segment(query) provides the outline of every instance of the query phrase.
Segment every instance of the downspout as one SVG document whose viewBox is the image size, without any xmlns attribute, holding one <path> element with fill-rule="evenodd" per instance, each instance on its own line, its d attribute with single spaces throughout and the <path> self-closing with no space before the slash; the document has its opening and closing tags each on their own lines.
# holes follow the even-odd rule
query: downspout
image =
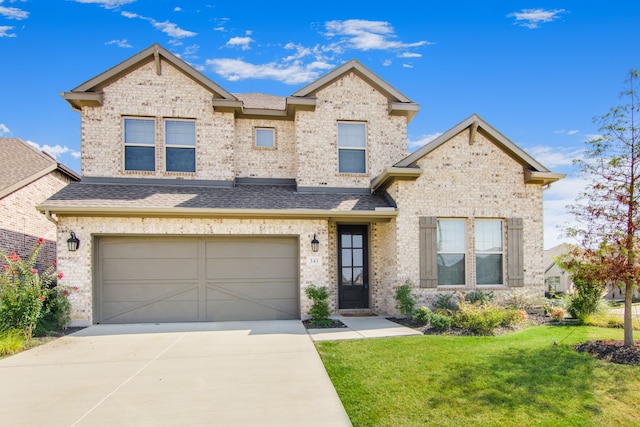
<svg viewBox="0 0 640 427">
<path fill-rule="evenodd" d="M 57 226 L 58 226 L 58 219 L 57 221 L 54 217 L 53 219 L 51 212 L 49 210 L 45 210 L 44 214 L 45 214 L 46 219 L 48 220 Z"/>
</svg>

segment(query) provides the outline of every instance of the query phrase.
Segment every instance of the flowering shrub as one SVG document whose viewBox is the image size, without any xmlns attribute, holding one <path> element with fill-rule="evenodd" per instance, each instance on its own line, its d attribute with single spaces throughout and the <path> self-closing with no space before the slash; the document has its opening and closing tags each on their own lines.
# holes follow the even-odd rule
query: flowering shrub
<svg viewBox="0 0 640 427">
<path fill-rule="evenodd" d="M 565 315 L 566 313 L 564 309 L 560 307 L 553 307 L 549 312 L 549 317 L 555 322 L 560 322 L 564 321 Z"/>
<path fill-rule="evenodd" d="M 0 250 L 0 260 L 2 264 L 0 272 L 0 330 L 6 330 L 17 329 L 23 331 L 25 337 L 30 338 L 33 334 L 34 329 L 44 313 L 43 308 L 51 292 L 50 286 L 59 278 L 63 277 L 62 273 L 57 273 L 55 264 L 41 272 L 35 267 L 37 258 L 44 242 L 42 237 L 27 258 L 23 259 L 14 252 L 8 255 Z"/>
</svg>

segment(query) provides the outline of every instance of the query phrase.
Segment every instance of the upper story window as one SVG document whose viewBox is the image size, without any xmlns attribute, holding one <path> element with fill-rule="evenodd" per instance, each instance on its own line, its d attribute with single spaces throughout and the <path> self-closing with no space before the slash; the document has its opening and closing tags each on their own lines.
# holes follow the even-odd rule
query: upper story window
<svg viewBox="0 0 640 427">
<path fill-rule="evenodd" d="M 466 249 L 466 221 L 463 219 L 437 219 L 437 274 L 439 286 L 456 285 L 464 285 L 466 276 L 465 271 L 466 259 L 465 261 Z"/>
<path fill-rule="evenodd" d="M 340 173 L 366 173 L 366 127 L 364 123 L 352 123 L 342 122 L 338 124 L 338 169 Z"/>
<path fill-rule="evenodd" d="M 273 148 L 275 145 L 275 130 L 272 128 L 255 128 L 255 147 Z"/>
<path fill-rule="evenodd" d="M 501 220 L 493 220 L 483 219 L 475 221 L 475 250 L 476 272 L 476 285 L 503 285 L 503 229 Z"/>
<path fill-rule="evenodd" d="M 195 172 L 195 122 L 190 120 L 165 120 L 166 172 Z"/>
<path fill-rule="evenodd" d="M 124 125 L 125 164 L 125 170 L 130 171 L 155 171 L 155 120 L 151 119 L 140 119 L 124 118 Z"/>
</svg>

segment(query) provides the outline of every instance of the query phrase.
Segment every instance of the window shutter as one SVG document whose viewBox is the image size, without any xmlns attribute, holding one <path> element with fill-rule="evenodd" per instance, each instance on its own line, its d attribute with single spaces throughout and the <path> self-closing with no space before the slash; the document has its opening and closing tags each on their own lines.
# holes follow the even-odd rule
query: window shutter
<svg viewBox="0 0 640 427">
<path fill-rule="evenodd" d="M 425 288 L 436 288 L 438 283 L 437 264 L 437 217 L 419 217 L 420 228 L 419 232 L 420 258 L 420 287 Z"/>
<path fill-rule="evenodd" d="M 520 287 L 524 286 L 524 256 L 523 233 L 523 218 L 509 218 L 507 222 L 507 259 L 508 269 L 507 273 L 508 285 L 511 287 Z"/>
</svg>

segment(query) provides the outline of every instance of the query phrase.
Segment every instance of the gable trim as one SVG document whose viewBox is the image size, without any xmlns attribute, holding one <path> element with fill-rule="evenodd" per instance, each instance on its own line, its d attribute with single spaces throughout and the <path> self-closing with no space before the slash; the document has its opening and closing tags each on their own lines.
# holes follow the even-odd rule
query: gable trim
<svg viewBox="0 0 640 427">
<path fill-rule="evenodd" d="M 66 175 L 72 180 L 79 181 L 80 177 L 74 172 L 60 164 L 54 163 L 49 166 L 28 177 L 25 178 L 1 190 L 0 191 L 0 199 L 1 199 L 14 192 L 34 182 L 52 172 L 58 170 L 62 173 Z"/>
</svg>

